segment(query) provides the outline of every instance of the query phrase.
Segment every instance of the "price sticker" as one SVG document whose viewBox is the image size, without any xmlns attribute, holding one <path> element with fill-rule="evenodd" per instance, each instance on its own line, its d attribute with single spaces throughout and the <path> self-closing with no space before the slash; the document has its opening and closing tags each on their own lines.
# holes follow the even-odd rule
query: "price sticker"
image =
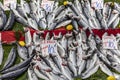
<svg viewBox="0 0 120 80">
<path fill-rule="evenodd" d="M 117 44 L 116 38 L 113 36 L 104 36 L 102 37 L 103 47 L 105 49 L 118 49 Z"/>
<path fill-rule="evenodd" d="M 57 48 L 56 41 L 54 40 L 46 40 L 41 42 L 41 47 L 43 56 L 48 56 L 50 54 L 56 54 Z"/>
<path fill-rule="evenodd" d="M 91 6 L 96 9 L 103 9 L 104 1 L 105 0 L 92 0 L 91 2 Z"/>
<path fill-rule="evenodd" d="M 42 7 L 48 12 L 51 12 L 53 8 L 54 1 L 50 1 L 46 0 L 46 1 L 43 0 L 41 6 Z"/>
</svg>

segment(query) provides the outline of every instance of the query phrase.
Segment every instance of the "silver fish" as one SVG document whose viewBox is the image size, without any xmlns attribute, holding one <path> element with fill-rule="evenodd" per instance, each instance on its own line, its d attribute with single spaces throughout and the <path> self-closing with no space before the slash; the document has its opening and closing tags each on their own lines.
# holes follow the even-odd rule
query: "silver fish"
<svg viewBox="0 0 120 80">
<path fill-rule="evenodd" d="M 113 75 L 113 74 L 110 70 L 105 64 L 100 61 L 98 62 L 100 62 L 99 66 L 100 64 L 100 68 L 105 74 L 109 75 Z"/>
<path fill-rule="evenodd" d="M 106 19 L 105 21 L 105 17 L 103 17 L 101 21 L 101 27 L 105 29 L 108 29 L 108 25 Z"/>
<path fill-rule="evenodd" d="M 77 21 L 76 20 L 72 20 L 72 24 L 76 31 L 77 30 L 78 32 L 79 27 Z"/>
<path fill-rule="evenodd" d="M 76 53 L 75 55 L 76 51 L 75 53 L 76 49 L 77 48 L 73 47 L 72 43 L 70 46 L 72 47 L 69 47 L 70 52 L 69 53 L 69 58 L 72 63 L 75 67 L 77 66 L 76 63 Z"/>
<path fill-rule="evenodd" d="M 82 60 L 80 66 L 78 66 L 78 75 L 81 75 L 82 71 L 84 70 L 86 65 L 86 61 L 84 60 Z"/>
<path fill-rule="evenodd" d="M 1 34 L 0 32 L 0 56 L 1 54 L 0 59 L 0 65 L 1 65 L 3 61 L 3 57 L 4 51 L 2 46 L 1 37 L 2 39 Z"/>
<path fill-rule="evenodd" d="M 75 14 L 77 17 L 79 15 L 79 11 L 77 9 L 74 5 L 74 4 L 71 3 L 73 2 L 68 2 L 67 6 L 70 7 L 70 8 Z"/>
<path fill-rule="evenodd" d="M 36 12 L 38 8 L 38 4 L 34 1 L 30 1 L 29 5 L 30 5 L 31 12 Z M 40 7 L 40 6 L 39 5 L 39 7 Z"/>
<path fill-rule="evenodd" d="M 59 54 L 61 57 L 65 57 L 66 56 L 64 48 L 57 42 L 56 41 L 57 49 L 57 50 Z"/>
<path fill-rule="evenodd" d="M 61 65 L 62 69 L 62 73 L 70 80 L 73 80 L 72 75 L 72 74 L 67 66 L 66 61 L 64 59 Z"/>
<path fill-rule="evenodd" d="M 2 71 L 1 73 L 6 73 L 11 72 L 17 70 L 21 68 L 23 68 L 28 65 L 29 65 L 29 64 L 34 56 L 35 55 L 32 56 L 26 60 L 18 64 L 14 65 L 14 66 L 9 68 Z"/>
<path fill-rule="evenodd" d="M 114 29 L 118 26 L 120 19 L 120 17 L 116 17 L 118 18 L 111 24 L 113 26 L 110 26 Z"/>
<path fill-rule="evenodd" d="M 108 27 L 110 27 L 114 20 L 117 20 L 115 19 L 119 16 L 119 12 L 117 10 L 113 10 L 110 17 L 108 21 Z"/>
<path fill-rule="evenodd" d="M 109 2 L 106 2 L 104 5 L 103 9 L 103 13 L 102 13 L 104 17 L 108 18 L 109 14 L 110 6 L 109 7 Z"/>
<path fill-rule="evenodd" d="M 96 65 L 94 68 L 89 71 L 90 72 L 84 75 L 82 75 L 82 79 L 85 79 L 89 77 L 96 72 L 97 72 L 98 68 L 99 70 L 99 65 Z"/>
<path fill-rule="evenodd" d="M 55 28 L 60 28 L 61 26 L 65 26 L 71 23 L 73 21 L 69 20 L 65 20 L 67 21 L 64 21 L 56 25 Z"/>
<path fill-rule="evenodd" d="M 26 66 L 20 69 L 13 71 L 7 73 L 0 76 L 0 79 L 4 79 L 13 78 L 20 76 L 22 74 L 28 69 L 29 65 Z"/>
<path fill-rule="evenodd" d="M 39 22 L 39 27 L 43 29 L 46 29 L 47 25 L 46 21 L 45 21 L 42 19 L 40 19 Z"/>
<path fill-rule="evenodd" d="M 23 47 L 18 44 L 17 45 L 17 50 L 18 54 L 20 57 L 21 58 L 24 60 L 28 59 L 28 55 L 29 57 L 27 50 L 27 48 Z"/>
<path fill-rule="evenodd" d="M 60 44 L 64 49 L 66 53 L 67 51 L 67 40 L 64 34 L 61 41 L 60 40 Z"/>
<path fill-rule="evenodd" d="M 42 73 L 41 72 L 39 67 L 38 66 L 34 66 L 34 71 L 37 76 L 37 77 L 47 80 L 49 80 L 49 78 L 45 75 Z"/>
<path fill-rule="evenodd" d="M 29 25 L 26 19 L 19 14 L 17 10 L 13 9 L 12 10 L 15 16 L 15 18 L 17 21 L 25 26 L 29 26 Z"/>
<path fill-rule="evenodd" d="M 74 0 L 74 4 L 77 9 L 79 12 L 80 13 L 82 13 L 82 7 L 79 1 L 80 0 Z"/>
<path fill-rule="evenodd" d="M 10 14 L 6 24 L 5 25 L 3 29 L 3 30 L 7 30 L 11 29 L 15 20 L 15 17 L 12 11 L 10 11 Z"/>
<path fill-rule="evenodd" d="M 6 22 L 6 16 L 3 10 L 0 8 L 0 16 L 1 14 L 0 19 L 0 23 L 1 21 L 0 25 L 0 29 L 4 29 L 3 28 Z"/>
<path fill-rule="evenodd" d="M 101 10 L 96 10 L 97 19 L 100 21 L 102 20 L 103 16 L 101 12 Z"/>
<path fill-rule="evenodd" d="M 54 16 L 57 17 L 65 8 L 65 6 L 61 5 L 63 6 L 60 6 L 56 9 L 52 12 L 56 15 Z"/>
<path fill-rule="evenodd" d="M 90 27 L 90 25 L 86 23 L 82 17 L 72 17 L 77 20 L 79 25 L 80 26 L 84 28 L 86 28 Z"/>
<path fill-rule="evenodd" d="M 42 34 L 38 34 L 40 33 L 36 31 L 36 32 L 33 33 L 33 42 L 35 46 L 41 45 L 40 44 L 40 35 Z"/>
<path fill-rule="evenodd" d="M 31 18 L 27 18 L 28 23 L 30 26 L 28 27 L 34 28 L 32 29 L 38 30 L 38 25 L 36 21 L 35 20 Z"/>
<path fill-rule="evenodd" d="M 24 12 L 28 14 L 30 13 L 30 8 L 28 3 L 24 0 L 20 0 L 20 5 L 21 5 Z"/>
<path fill-rule="evenodd" d="M 25 34 L 25 40 L 26 46 L 30 46 L 32 43 L 32 39 L 31 35 L 30 30 L 29 28 L 24 28 Z"/>
<path fill-rule="evenodd" d="M 7 60 L 4 65 L 2 70 L 4 70 L 11 67 L 15 61 L 16 57 L 16 51 L 14 47 L 13 47 L 10 52 L 8 56 Z"/>
<path fill-rule="evenodd" d="M 28 79 L 30 80 L 34 80 L 32 79 L 37 80 L 38 80 L 38 79 L 32 67 L 30 67 L 30 69 L 29 67 L 27 71 L 28 75 Z"/>
<path fill-rule="evenodd" d="M 96 53 L 93 57 L 93 58 L 90 63 L 87 64 L 89 64 L 88 69 L 86 66 L 86 69 L 84 73 L 81 73 L 84 75 L 90 72 L 91 69 L 94 68 L 95 64 L 96 66 L 97 58 L 98 58 Z M 89 59 L 88 60 L 89 62 Z"/>
</svg>

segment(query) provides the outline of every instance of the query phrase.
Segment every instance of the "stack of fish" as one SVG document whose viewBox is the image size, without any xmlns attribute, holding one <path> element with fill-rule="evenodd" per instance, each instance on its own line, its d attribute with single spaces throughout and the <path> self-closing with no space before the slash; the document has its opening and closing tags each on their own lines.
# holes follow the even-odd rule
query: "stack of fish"
<svg viewBox="0 0 120 80">
<path fill-rule="evenodd" d="M 44 10 L 41 6 L 41 0 L 31 0 L 28 4 L 25 0 L 21 0 L 19 5 L 18 3 L 16 9 L 10 7 L 11 11 L 10 16 L 6 25 L 6 18 L 2 17 L 6 17 L 4 11 L 1 6 L 1 19 L 2 23 L 1 26 L 2 26 L 1 30 L 6 30 L 11 28 L 11 23 L 15 22 L 13 20 L 13 16 L 15 16 L 15 19 L 26 27 L 30 27 L 36 30 L 37 30 L 33 35 L 32 37 L 29 28 L 25 28 L 25 40 L 26 46 L 24 47 L 17 44 L 17 52 L 19 56 L 21 59 L 21 63 L 14 65 L 12 64 L 15 62 L 16 54 L 16 48 L 13 47 L 10 52 L 7 60 L 4 65 L 3 69 L 0 72 L 1 74 L 0 79 L 14 79 L 23 73 L 27 70 L 28 76 L 28 80 L 39 80 L 39 78 L 41 78 L 47 80 L 72 80 L 76 77 L 78 77 L 84 79 L 88 78 L 93 74 L 100 68 L 103 72 L 109 75 L 115 76 L 118 80 L 120 79 L 120 75 L 115 72 L 111 71 L 111 69 L 113 69 L 118 72 L 120 72 L 120 39 L 120 34 L 115 35 L 117 36 L 111 35 L 111 36 L 115 37 L 118 43 L 118 49 L 114 50 L 108 49 L 104 49 L 102 45 L 103 45 L 102 41 L 98 36 L 91 33 L 89 37 L 87 37 L 85 32 L 83 28 L 83 30 L 79 30 L 79 26 L 81 26 L 86 29 L 89 28 L 89 30 L 92 29 L 102 29 L 115 28 L 119 23 L 120 6 L 118 3 L 114 3 L 114 7 L 111 7 L 112 2 L 108 2 L 104 4 L 104 8 L 101 10 L 95 10 L 95 9 L 91 7 L 89 0 L 80 0 L 82 1 L 75 0 L 74 3 L 68 2 L 66 2 L 66 4 L 59 6 L 57 1 L 55 1 L 52 11 L 48 12 Z M 74 28 L 73 32 L 69 33 L 69 32 L 62 36 L 62 32 L 57 35 L 56 36 L 53 32 L 53 36 L 48 32 L 45 37 L 44 39 L 43 35 L 44 31 L 39 31 L 39 29 L 46 29 L 51 30 L 65 26 L 69 24 L 72 24 Z M 45 40 L 56 40 L 56 44 L 57 48 L 55 51 L 55 53 L 45 54 L 42 51 L 42 47 L 41 42 Z M 4 51 L 2 47 L 1 40 L 0 41 L 0 64 L 2 64 L 3 56 Z M 103 36 L 107 36 L 106 32 Z"/>
<path fill-rule="evenodd" d="M 114 3 L 110 2 L 106 2 L 104 5 L 103 9 L 97 10 L 94 9 L 91 5 L 89 0 L 79 0 L 81 1 L 76 0 L 72 3 L 73 2 L 65 2 L 64 5 L 59 6 L 57 1 L 54 2 L 54 5 L 52 10 L 48 12 L 44 9 L 41 6 L 40 8 L 42 0 L 30 0 L 30 2 L 28 3 L 24 0 L 19 0 L 21 1 L 20 4 L 17 4 L 17 8 L 16 9 L 12 9 L 13 13 L 15 14 L 16 20 L 25 26 L 28 26 L 32 28 L 37 30 L 40 29 L 46 29 L 50 30 L 54 29 L 59 28 L 62 26 L 67 26 L 65 25 L 72 24 L 74 27 L 74 29 L 78 30 L 79 26 L 82 26 L 83 28 L 100 29 L 116 28 L 118 25 L 119 24 L 120 4 L 115 2 L 113 6 L 112 4 Z"/>
<path fill-rule="evenodd" d="M 74 27 L 74 29 L 78 30 L 79 26 L 81 26 L 84 28 L 101 29 L 115 28 L 117 27 L 119 23 L 120 5 L 120 4 L 115 2 L 113 6 L 112 3 L 113 2 L 106 2 L 104 5 L 103 9 L 99 10 L 95 10 L 91 5 L 89 0 L 80 0 L 82 1 L 74 0 L 73 4 L 72 2 L 66 2 L 66 4 L 59 6 L 59 2 L 58 1 L 54 1 L 54 5 L 52 10 L 48 12 L 43 7 L 42 9 L 41 4 L 42 0 L 30 0 L 30 2 L 26 2 L 25 0 L 20 0 L 20 4 L 17 3 L 16 8 L 12 8 L 10 5 L 10 12 L 8 20 L 7 19 L 2 3 L 0 3 L 0 11 L 1 15 L 0 17 L 1 19 L 0 30 L 7 30 L 11 29 L 14 22 L 14 17 L 16 21 L 22 24 L 26 27 L 30 27 L 37 30 L 40 29 L 46 29 L 50 30 L 54 29 L 59 28 L 62 26 L 67 26 L 65 25 L 72 24 Z"/>
<path fill-rule="evenodd" d="M 41 78 L 47 80 L 72 80 L 77 77 L 83 79 L 89 78 L 92 75 L 96 72 L 97 72 L 99 68 L 106 74 L 110 76 L 114 76 L 119 80 L 120 78 L 120 74 L 119 74 L 115 72 L 120 72 L 120 43 L 120 34 L 115 35 L 117 36 L 111 35 L 111 36 L 116 38 L 118 45 L 117 44 L 118 49 L 104 49 L 102 41 L 99 36 L 93 34 L 93 33 L 88 36 L 90 37 L 87 37 L 85 32 L 84 30 L 80 30 L 78 31 L 74 30 L 73 32 L 69 32 L 64 35 L 63 36 L 61 32 L 57 35 L 53 34 L 51 37 L 49 31 L 44 38 L 43 35 L 44 31 L 38 31 L 34 32 L 33 36 L 31 36 L 29 28 L 25 28 L 25 40 L 26 46 L 19 46 L 21 45 L 17 44 L 17 49 L 13 47 L 10 52 L 6 61 L 3 67 L 0 71 L 1 74 L 0 79 L 7 79 L 11 78 L 13 80 L 15 79 L 26 71 L 27 71 L 28 75 L 28 80 L 39 80 L 39 78 Z M 41 42 L 45 41 L 46 40 L 56 40 L 56 45 L 57 49 L 52 53 L 44 54 L 42 50 L 42 47 Z M 16 58 L 16 54 L 18 53 L 19 56 L 21 60 L 21 63 L 17 64 L 14 65 L 15 60 Z M 2 44 L 0 44 L 0 51 L 1 56 L 0 61 L 2 64 L 3 55 L 4 51 L 2 47 Z M 108 36 L 107 33 L 104 33 L 103 37 Z"/>
<path fill-rule="evenodd" d="M 102 45 L 103 45 L 102 40 L 96 35 L 90 34 L 88 39 L 84 30 L 76 31 L 74 29 L 74 31 L 70 33 L 66 33 L 64 36 L 60 31 L 59 35 L 52 34 L 54 35 L 52 36 L 50 36 L 49 32 L 47 33 L 45 38 L 41 35 L 43 35 L 43 31 L 36 31 L 33 35 L 33 39 L 31 36 L 29 28 L 28 28 L 24 31 L 26 31 L 25 36 L 26 47 L 22 47 L 18 45 L 17 46 L 18 53 L 21 58 L 21 59 L 25 60 L 33 54 L 34 51 L 36 54 L 33 58 L 31 62 L 32 65 L 28 68 L 28 80 L 37 80 L 40 78 L 47 80 L 72 80 L 76 77 L 83 79 L 89 78 L 92 75 L 96 72 L 97 72 L 99 68 L 106 74 L 110 76 L 114 76 L 119 80 L 120 78 L 120 74 L 119 74 L 115 72 L 120 72 L 120 51 L 119 46 L 120 38 L 120 34 L 115 35 L 117 36 L 111 35 L 111 36 L 115 37 L 118 43 L 118 49 L 114 50 L 108 49 L 104 49 Z M 56 40 L 56 44 L 57 48 L 55 51 L 55 53 L 45 54 L 42 51 L 42 47 L 41 42 L 45 40 Z M 106 34 L 105 32 L 103 36 L 107 36 L 107 32 Z M 111 72 L 111 69 L 114 69 L 114 71 L 112 70 Z M 33 74 L 32 76 L 30 75 Z"/>
</svg>

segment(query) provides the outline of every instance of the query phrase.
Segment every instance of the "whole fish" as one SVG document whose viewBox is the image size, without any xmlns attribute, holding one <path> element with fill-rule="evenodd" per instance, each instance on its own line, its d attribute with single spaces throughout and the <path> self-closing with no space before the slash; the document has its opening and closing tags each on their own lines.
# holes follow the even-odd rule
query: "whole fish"
<svg viewBox="0 0 120 80">
<path fill-rule="evenodd" d="M 66 53 L 67 51 L 67 40 L 64 34 L 61 41 L 60 40 L 60 44 L 64 49 Z"/>
<path fill-rule="evenodd" d="M 18 44 L 17 45 L 17 50 L 19 57 L 23 59 L 24 60 L 28 59 L 29 56 L 26 48 L 21 46 Z"/>
<path fill-rule="evenodd" d="M 77 75 L 77 71 L 76 67 L 69 58 L 67 61 L 68 62 L 68 66 L 71 71 L 76 78 Z"/>
<path fill-rule="evenodd" d="M 98 16 L 96 16 L 99 21 L 101 21 L 103 17 L 102 12 L 101 14 L 101 10 L 96 10 L 96 15 Z"/>
<path fill-rule="evenodd" d="M 41 36 L 40 32 L 37 32 L 37 31 L 33 33 L 33 42 L 35 46 L 41 45 L 40 44 L 40 36 Z"/>
<path fill-rule="evenodd" d="M 6 16 L 2 8 L 0 8 L 0 29 L 4 29 L 3 28 L 6 23 Z"/>
<path fill-rule="evenodd" d="M 20 4 L 16 4 L 16 9 L 19 13 L 21 16 L 26 18 L 27 17 L 27 13 L 24 12 L 23 10 L 24 10 Z"/>
<path fill-rule="evenodd" d="M 105 64 L 100 61 L 99 60 L 100 64 L 99 62 L 100 68 L 105 74 L 109 75 L 113 75 L 113 74 L 110 70 Z"/>
<path fill-rule="evenodd" d="M 119 12 L 117 10 L 113 10 L 110 17 L 108 21 L 108 27 L 110 27 L 114 20 L 115 21 L 119 15 Z"/>
<path fill-rule="evenodd" d="M 79 25 L 80 26 L 84 28 L 86 28 L 90 27 L 90 25 L 86 23 L 82 17 L 74 16 L 73 18 L 77 20 Z"/>
<path fill-rule="evenodd" d="M 59 54 L 61 57 L 65 57 L 66 56 L 64 48 L 57 42 L 56 41 L 57 49 L 57 50 Z"/>
<path fill-rule="evenodd" d="M 61 74 L 60 69 L 61 67 L 58 66 L 60 65 L 54 64 L 58 62 L 56 61 L 57 62 L 53 61 L 57 59 L 52 60 L 54 59 L 50 58 L 48 59 L 47 59 L 50 64 L 50 66 L 53 70 L 54 73 L 54 70 L 56 74 L 57 73 Z M 56 57 L 56 56 L 55 55 L 55 57 Z"/>
<path fill-rule="evenodd" d="M 108 28 L 107 20 L 106 22 L 104 15 L 101 21 L 101 27 L 105 29 L 109 29 Z"/>
<path fill-rule="evenodd" d="M 65 60 L 64 59 L 61 65 L 62 69 L 62 73 L 70 80 L 73 80 L 71 71 L 69 69 Z"/>
<path fill-rule="evenodd" d="M 30 13 L 30 7 L 28 3 L 24 0 L 20 0 L 20 4 L 24 12 L 28 14 Z"/>
<path fill-rule="evenodd" d="M 29 65 L 26 66 L 20 69 L 13 71 L 7 73 L 0 76 L 0 79 L 4 79 L 15 78 L 21 75 L 22 74 L 28 69 Z"/>
<path fill-rule="evenodd" d="M 82 8 L 81 4 L 79 0 L 74 0 L 74 5 L 77 9 L 79 12 L 80 13 L 82 13 Z"/>
<path fill-rule="evenodd" d="M 20 63 L 15 65 L 12 67 L 6 69 L 1 72 L 2 74 L 5 73 L 3 74 L 8 73 L 9 73 L 9 72 L 17 70 L 26 66 L 29 65 L 29 64 L 34 56 L 35 55 L 32 56 L 26 60 Z"/>
<path fill-rule="evenodd" d="M 1 35 L 2 36 L 0 32 L 0 55 L 1 55 L 0 58 L 0 66 L 2 64 L 3 60 L 3 58 L 4 50 L 3 50 L 1 38 L 2 38 Z"/>
<path fill-rule="evenodd" d="M 43 29 L 46 29 L 47 25 L 46 21 L 45 21 L 42 19 L 40 19 L 39 22 L 39 27 Z"/>
<path fill-rule="evenodd" d="M 3 29 L 3 30 L 7 30 L 11 29 L 15 20 L 15 17 L 12 11 L 10 11 L 10 14 L 6 24 L 5 25 Z"/>
<path fill-rule="evenodd" d="M 7 21 L 7 17 L 4 10 L 4 7 L 1 3 L 0 8 L 0 12 L 1 16 L 3 19 L 3 25 L 4 27 Z"/>
<path fill-rule="evenodd" d="M 29 26 L 30 27 L 36 30 L 38 30 L 38 26 L 37 22 L 33 19 L 31 18 L 27 18 L 27 19 Z"/>
<path fill-rule="evenodd" d="M 97 72 L 98 68 L 99 70 L 99 65 L 96 65 L 94 68 L 89 71 L 90 72 L 84 75 L 82 75 L 82 79 L 85 79 L 89 77 L 96 72 Z"/>
<path fill-rule="evenodd" d="M 57 10 L 59 3 L 57 0 L 55 0 L 53 6 L 52 10 L 50 11 L 55 12 L 53 11 Z"/>
<path fill-rule="evenodd" d="M 61 5 L 63 6 L 60 6 L 56 9 L 52 12 L 56 15 L 54 16 L 57 17 L 65 8 L 65 6 Z"/>
<path fill-rule="evenodd" d="M 109 2 L 106 2 L 103 7 L 103 12 L 102 13 L 104 17 L 108 18 L 109 16 L 110 5 Z"/>
<path fill-rule="evenodd" d="M 59 28 L 62 26 L 65 26 L 71 23 L 73 21 L 69 20 L 65 20 L 67 21 L 64 21 L 60 23 L 58 23 L 55 27 L 55 28 L 52 29 Z"/>
<path fill-rule="evenodd" d="M 120 17 L 117 17 L 117 18 L 111 25 L 112 28 L 114 29 L 119 25 Z"/>
<path fill-rule="evenodd" d="M 73 2 L 68 2 L 67 6 L 71 8 L 70 9 L 76 14 L 77 17 L 79 15 L 79 11 L 77 9 L 74 5 L 74 4 L 71 3 Z"/>
<path fill-rule="evenodd" d="M 32 39 L 31 35 L 30 30 L 29 28 L 24 28 L 25 34 L 25 40 L 26 46 L 30 46 L 32 43 Z"/>
<path fill-rule="evenodd" d="M 16 57 L 16 51 L 15 47 L 13 47 L 10 52 L 6 61 L 1 71 L 2 71 L 9 68 L 14 64 Z"/>
<path fill-rule="evenodd" d="M 38 79 L 32 67 L 30 67 L 30 69 L 29 67 L 27 71 L 28 75 L 28 79 L 30 80 L 34 80 L 32 79 L 37 80 L 38 80 Z"/>
<path fill-rule="evenodd" d="M 76 49 L 77 48 L 73 47 L 72 43 L 69 48 L 70 52 L 69 53 L 69 59 L 75 67 L 77 66 L 76 63 Z"/>
<path fill-rule="evenodd" d="M 11 9 L 13 12 L 15 16 L 15 18 L 17 21 L 25 26 L 29 26 L 28 21 L 18 13 L 18 11 L 14 9 Z"/>
<path fill-rule="evenodd" d="M 79 27 L 77 21 L 73 19 L 72 22 L 72 26 L 73 24 L 74 29 L 78 31 L 79 29 Z"/>
<path fill-rule="evenodd" d="M 97 55 L 96 53 L 90 61 L 89 59 L 87 60 L 91 62 L 86 64 L 89 64 L 88 68 L 86 65 L 86 69 L 84 73 L 81 74 L 84 75 L 90 72 L 91 69 L 94 68 L 95 65 L 96 67 L 97 57 L 98 59 Z"/>
<path fill-rule="evenodd" d="M 45 74 L 45 72 L 42 72 L 38 66 L 34 66 L 34 71 L 37 76 L 37 77 L 47 80 L 49 80 L 48 76 L 43 74 Z"/>
</svg>

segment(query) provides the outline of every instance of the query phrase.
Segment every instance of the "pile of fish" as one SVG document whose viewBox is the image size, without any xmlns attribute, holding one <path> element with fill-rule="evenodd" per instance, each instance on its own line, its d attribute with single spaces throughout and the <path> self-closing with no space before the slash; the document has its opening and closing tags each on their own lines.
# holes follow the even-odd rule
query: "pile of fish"
<svg viewBox="0 0 120 80">
<path fill-rule="evenodd" d="M 72 3 L 73 2 L 68 2 L 64 5 L 59 6 L 59 5 L 58 1 L 55 0 L 54 3 L 53 9 L 50 11 L 46 11 L 44 8 L 40 7 L 41 5 L 42 0 L 29 0 L 31 1 L 27 3 L 25 0 L 20 0 L 20 4 L 17 4 L 16 9 L 11 9 L 13 12 L 16 18 L 16 20 L 22 24 L 27 27 L 28 26 L 32 28 L 37 30 L 40 29 L 46 29 L 50 30 L 54 29 L 59 28 L 62 26 L 67 26 L 65 25 L 72 24 L 74 27 L 77 31 L 80 26 L 84 27 L 82 28 L 101 29 L 116 28 L 118 25 L 119 24 L 120 4 L 115 2 L 113 6 L 113 3 L 111 2 L 106 2 L 104 5 L 103 9 L 97 10 L 94 9 L 96 8 L 91 7 L 90 1 L 88 0 L 79 0 L 81 1 L 76 0 Z"/>
<path fill-rule="evenodd" d="M 3 30 L 8 30 L 13 27 L 12 26 L 15 20 L 22 24 L 26 27 L 30 27 L 36 30 L 38 30 L 32 34 L 34 35 L 31 35 L 30 30 L 29 28 L 24 28 L 25 34 L 25 42 L 26 46 L 20 46 L 17 42 L 16 44 L 17 48 L 13 47 L 10 52 L 6 61 L 3 67 L 0 71 L 1 75 L 0 76 L 0 80 L 6 80 L 10 79 L 14 80 L 14 79 L 27 71 L 27 76 L 28 80 L 39 80 L 39 78 L 41 78 L 47 80 L 72 80 L 77 77 L 84 79 L 88 78 L 96 72 L 97 72 L 99 68 L 106 74 L 111 76 L 111 75 L 116 77 L 116 79 L 120 80 L 120 74 L 119 74 L 115 72 L 120 72 L 120 38 L 120 34 L 114 35 L 110 35 L 116 38 L 118 45 L 117 44 L 118 49 L 105 49 L 104 50 L 102 41 L 100 37 L 91 33 L 88 37 L 86 34 L 85 29 L 101 29 L 116 28 L 116 27 L 119 23 L 120 8 L 120 4 L 119 4 L 115 2 L 113 7 L 112 2 L 108 2 L 104 4 L 104 8 L 100 10 L 96 10 L 92 8 L 89 0 L 82 0 L 80 1 L 76 0 L 72 3 L 73 2 L 67 2 L 67 4 L 59 6 L 58 1 L 55 1 L 54 4 L 52 11 L 47 12 L 46 10 L 41 7 L 40 8 L 42 0 L 30 0 L 30 2 L 29 3 L 24 0 L 20 0 L 20 4 L 17 3 L 16 9 L 15 9 L 10 6 L 10 15 L 8 19 L 7 21 L 7 19 L 4 11 L 2 7 L 2 4 L 0 4 L 0 11 L 1 17 L 0 15 L 1 20 L 0 29 Z M 43 37 L 44 31 L 39 31 L 39 29 L 41 29 L 45 30 L 46 29 L 51 30 L 65 26 L 69 24 L 72 24 L 74 28 L 73 32 L 69 32 L 64 35 L 63 35 L 61 31 L 58 36 L 53 33 L 52 32 L 52 36 L 48 31 L 45 37 Z M 58 48 L 52 53 L 44 54 L 42 50 L 42 42 L 49 40 L 54 40 L 56 41 L 55 46 Z M 4 51 L 2 47 L 2 43 L 0 38 L 0 65 L 2 64 L 3 60 Z M 18 54 L 21 60 L 22 61 L 18 64 L 14 64 L 17 54 Z M 104 33 L 103 37 L 109 35 L 106 33 Z M 81 25 L 83 28 L 81 31 L 79 28 Z"/>
<path fill-rule="evenodd" d="M 88 38 L 84 30 L 76 31 L 74 30 L 73 32 L 69 33 L 69 32 L 64 35 L 60 32 L 59 35 L 55 35 L 53 32 L 53 36 L 50 36 L 49 32 L 48 34 L 47 32 L 45 39 L 43 36 L 42 38 L 43 32 L 40 31 L 33 34 L 33 38 L 31 37 L 30 39 L 30 33 L 29 29 L 27 29 L 25 41 L 26 41 L 29 51 L 28 51 L 29 53 L 33 51 L 30 51 L 35 49 L 37 53 L 32 61 L 33 64 L 34 62 L 33 70 L 34 68 L 34 73 L 35 73 L 37 77 L 47 80 L 72 80 L 76 77 L 78 77 L 84 79 L 88 78 L 96 72 L 97 72 L 99 68 L 106 74 L 110 76 L 114 76 L 119 80 L 120 78 L 120 74 L 115 73 L 118 72 L 120 72 L 120 50 L 119 48 L 115 50 L 116 49 L 110 50 L 112 49 L 105 49 L 103 48 L 103 44 L 101 38 L 98 36 L 91 33 Z M 42 50 L 42 46 L 40 42 L 44 41 L 45 40 L 56 40 L 56 44 L 57 48 L 54 52 L 56 53 L 44 54 Z M 115 37 L 117 41 L 118 45 L 117 46 L 119 47 L 120 38 L 120 34 L 115 35 L 117 36 L 111 35 L 111 36 Z M 104 33 L 103 37 L 108 36 L 108 34 L 106 33 Z M 110 69 L 115 69 L 113 70 L 117 72 L 110 71 L 112 70 Z"/>
<path fill-rule="evenodd" d="M 52 30 L 58 28 L 62 27 L 60 26 L 65 26 L 69 24 L 72 24 L 75 30 L 78 30 L 79 27 L 95 29 L 102 29 L 115 28 L 118 26 L 120 18 L 119 16 L 120 12 L 120 4 L 115 2 L 114 1 L 114 5 L 112 2 L 106 2 L 104 5 L 103 9 L 97 10 L 91 6 L 91 4 L 89 0 L 74 0 L 74 2 L 67 2 L 66 4 L 59 6 L 59 2 L 56 0 L 54 2 L 54 3 L 53 7 L 51 11 L 47 11 L 42 7 L 41 6 L 42 0 L 30 0 L 30 2 L 26 2 L 25 0 L 20 0 L 20 4 L 18 3 L 17 2 L 16 8 L 12 8 L 11 4 L 10 7 L 10 11 L 9 18 L 7 19 L 2 3 L 0 3 L 0 15 L 1 13 L 0 20 L 1 24 L 0 25 L 0 30 L 10 30 L 13 26 L 13 22 L 14 24 L 15 20 L 20 23 L 24 25 L 24 27 L 30 27 L 36 30 L 42 29 L 45 30 L 45 29 Z"/>
<path fill-rule="evenodd" d="M 0 71 L 2 74 L 0 77 L 0 79 L 16 78 L 17 77 L 21 74 L 27 71 L 28 75 L 28 80 L 39 80 L 40 77 L 40 79 L 49 80 L 75 80 L 73 79 L 77 77 L 77 78 L 86 79 L 88 78 L 100 69 L 106 74 L 110 76 L 116 76 L 114 77 L 118 80 L 120 79 L 120 46 L 120 34 L 112 35 L 111 33 L 111 36 L 116 38 L 117 42 L 118 46 L 117 44 L 118 49 L 104 49 L 102 40 L 101 39 L 98 35 L 94 35 L 92 32 L 88 37 L 83 29 L 78 31 L 74 30 L 73 32 L 68 32 L 64 35 L 63 36 L 61 31 L 58 35 L 53 34 L 52 37 L 49 32 L 47 33 L 45 37 L 43 36 L 44 32 L 45 31 L 37 31 L 33 33 L 33 36 L 31 35 L 30 30 L 29 28 L 25 28 L 25 40 L 26 46 L 23 47 L 18 44 L 17 45 L 17 51 L 20 58 L 22 62 L 18 64 L 14 65 L 13 66 L 13 61 L 14 63 L 16 54 L 15 52 L 15 48 L 12 48 L 9 54 L 8 59 L 4 65 L 3 69 Z M 56 41 L 55 46 L 58 48 L 52 53 L 44 54 L 43 50 L 41 49 L 43 48 L 41 43 L 48 40 L 49 41 L 55 40 Z M 108 36 L 108 34 L 104 32 L 103 37 Z M 19 67 L 19 71 L 18 69 Z"/>
</svg>

